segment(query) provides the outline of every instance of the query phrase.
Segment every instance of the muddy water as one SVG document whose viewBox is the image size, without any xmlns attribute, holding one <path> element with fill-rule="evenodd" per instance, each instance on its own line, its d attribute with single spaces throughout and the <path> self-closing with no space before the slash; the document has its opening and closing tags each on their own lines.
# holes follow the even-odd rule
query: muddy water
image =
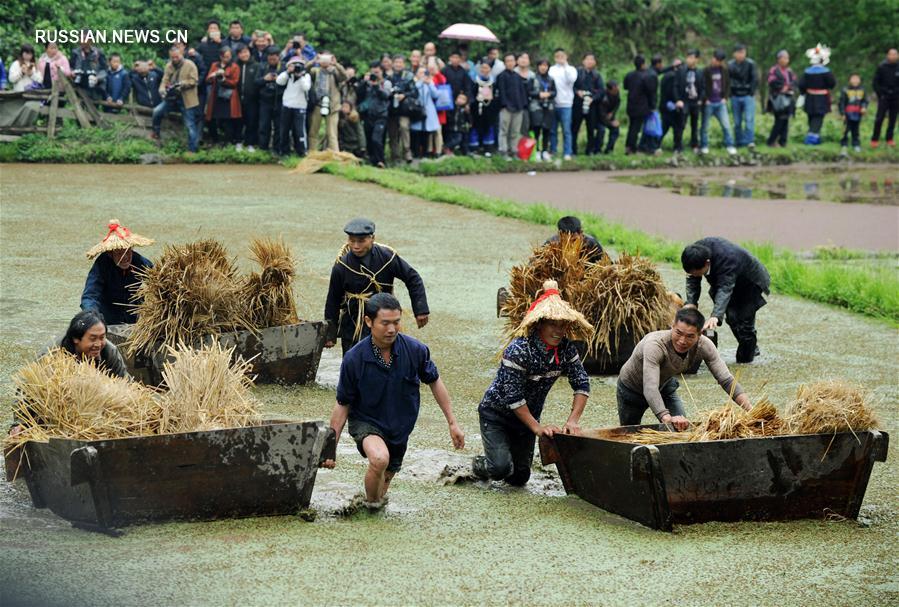
<svg viewBox="0 0 899 607">
<path fill-rule="evenodd" d="M 821 167 L 787 170 L 759 170 L 748 173 L 739 173 L 732 171 L 697 171 L 684 174 L 679 173 L 622 176 L 618 179 L 622 182 L 654 188 L 662 188 L 677 194 L 688 196 L 783 200 L 810 200 L 843 203 L 858 203 L 895 206 L 899 205 L 899 167 L 886 167 L 869 168 Z"/>
<path fill-rule="evenodd" d="M 424 330 L 408 330 L 428 343 L 450 391 L 468 442 L 465 452 L 452 454 L 446 424 L 427 390 L 404 470 L 397 477 L 384 513 L 346 512 L 360 485 L 365 466 L 346 437 L 340 447 L 337 470 L 320 472 L 312 505 L 318 515 L 313 523 L 292 517 L 136 526 L 119 540 L 75 530 L 51 514 L 32 509 L 24 486 L 0 482 L 0 587 L 27 603 L 120 605 L 222 603 L 582 603 L 620 605 L 671 602 L 682 604 L 886 604 L 899 594 L 894 575 L 899 525 L 898 475 L 895 456 L 875 467 L 864 505 L 869 527 L 832 522 L 709 524 L 679 528 L 674 534 L 656 533 L 561 493 L 553 468 L 535 471 L 535 479 L 524 491 L 466 481 L 464 465 L 480 448 L 475 407 L 493 374 L 501 324 L 494 316 L 496 288 L 505 282 L 507 269 L 547 236 L 543 229 L 322 176 L 296 177 L 276 167 L 52 167 L 55 179 L 41 183 L 44 167 L 0 166 L 0 289 L 3 323 L 0 333 L 0 401 L 12 401 L 11 372 L 64 326 L 76 309 L 89 264 L 82 255 L 97 239 L 106 220 L 114 216 L 161 243 L 145 250 L 152 259 L 163 244 L 207 236 L 221 238 L 247 268 L 246 248 L 252 236 L 282 234 L 302 259 L 298 289 L 302 316 L 320 319 L 329 268 L 342 241 L 340 229 L 347 219 L 364 213 L 378 222 L 380 239 L 396 247 L 425 276 L 433 320 Z M 765 394 L 784 404 L 802 381 L 832 377 L 856 380 L 872 389 L 885 429 L 897 429 L 897 332 L 885 325 L 821 305 L 773 295 L 759 317 L 761 357 L 756 365 L 736 367 L 751 396 Z M 256 388 L 269 413 L 324 420 L 333 406 L 337 353 L 327 352 L 315 386 L 290 389 L 271 386 Z M 594 378 L 585 427 L 615 425 L 614 378 Z M 705 371 L 688 380 L 697 403 L 684 396 L 690 411 L 720 404 L 724 395 Z M 549 394 L 545 421 L 562 422 L 570 405 L 570 390 L 560 385 Z M 732 364 L 736 345 L 726 328 L 720 335 L 724 358 Z M 683 289 L 681 272 L 662 269 L 670 288 Z"/>
</svg>

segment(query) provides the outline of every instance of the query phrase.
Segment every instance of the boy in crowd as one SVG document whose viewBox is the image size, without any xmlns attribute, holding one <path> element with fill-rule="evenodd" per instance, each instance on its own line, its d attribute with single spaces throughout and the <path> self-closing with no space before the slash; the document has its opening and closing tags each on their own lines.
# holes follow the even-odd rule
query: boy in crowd
<svg viewBox="0 0 899 607">
<path fill-rule="evenodd" d="M 844 134 L 841 140 L 841 153 L 845 155 L 848 151 L 849 138 L 851 134 L 851 142 L 855 152 L 861 152 L 860 145 L 859 128 L 862 117 L 866 112 L 868 103 L 865 89 L 861 84 L 861 79 L 859 73 L 851 73 L 848 85 L 842 89 L 839 102 L 839 111 L 845 124 Z"/>
<path fill-rule="evenodd" d="M 471 111 L 468 96 L 464 93 L 460 93 L 456 96 L 454 109 L 448 118 L 446 146 L 451 152 L 467 156 L 469 152 L 469 141 L 471 126 Z"/>
<path fill-rule="evenodd" d="M 129 72 L 122 66 L 122 56 L 118 53 L 111 53 L 109 60 L 109 69 L 106 80 L 106 101 L 122 107 L 128 98 L 131 90 L 131 81 Z M 103 111 L 118 113 L 120 109 L 105 107 Z"/>
</svg>

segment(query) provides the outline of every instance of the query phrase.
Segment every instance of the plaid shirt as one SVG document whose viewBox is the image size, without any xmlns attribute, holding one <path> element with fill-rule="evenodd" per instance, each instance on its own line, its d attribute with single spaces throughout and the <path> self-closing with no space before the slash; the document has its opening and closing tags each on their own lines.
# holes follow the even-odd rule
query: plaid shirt
<svg viewBox="0 0 899 607">
<path fill-rule="evenodd" d="M 573 343 L 564 338 L 557 349 L 549 348 L 535 331 L 527 338 L 516 338 L 504 351 L 500 367 L 496 376 L 482 399 L 479 408 L 487 409 L 515 418 L 514 409 L 526 405 L 536 420 L 540 419 L 547 395 L 558 378 L 565 374 L 575 394 L 584 394 L 589 396 L 590 390 L 589 378 L 583 366 L 580 356 Z"/>
</svg>

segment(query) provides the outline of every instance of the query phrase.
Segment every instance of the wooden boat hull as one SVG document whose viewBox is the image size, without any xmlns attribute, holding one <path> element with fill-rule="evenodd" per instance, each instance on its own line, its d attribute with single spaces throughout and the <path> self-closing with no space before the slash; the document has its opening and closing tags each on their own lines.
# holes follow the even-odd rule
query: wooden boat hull
<svg viewBox="0 0 899 607">
<path fill-rule="evenodd" d="M 689 524 L 711 521 L 780 520 L 834 516 L 857 518 L 875 461 L 886 461 L 888 433 L 876 431 L 852 433 L 780 436 L 764 438 L 652 445 L 642 445 L 614 440 L 610 436 L 631 433 L 645 427 L 663 430 L 664 425 L 623 427 L 583 432 L 582 436 L 560 435 L 541 439 L 540 447 L 543 464 L 556 463 L 566 490 L 603 509 L 656 529 L 671 531 L 674 524 Z"/>
<path fill-rule="evenodd" d="M 314 382 L 326 338 L 326 323 L 322 321 L 311 321 L 263 329 L 256 334 L 246 331 L 240 331 L 221 334 L 216 338 L 223 346 L 236 348 L 234 353 L 247 360 L 251 359 L 256 383 L 273 383 L 289 385 L 304 385 Z M 162 381 L 162 367 L 167 355 L 163 349 L 158 349 L 150 354 L 129 355 L 123 352 L 129 372 L 134 378 L 148 385 L 159 385 Z M 110 325 L 107 330 L 108 339 L 117 345 L 126 342 L 133 325 Z"/>
<path fill-rule="evenodd" d="M 328 437 L 328 428 L 324 422 L 267 422 L 261 426 L 97 441 L 50 439 L 48 443 L 32 442 L 6 456 L 7 479 L 22 478 L 26 481 L 35 507 L 46 508 L 77 526 L 103 531 L 142 522 L 181 520 L 208 520 L 228 518 L 293 514 L 309 505 L 322 450 Z"/>
</svg>

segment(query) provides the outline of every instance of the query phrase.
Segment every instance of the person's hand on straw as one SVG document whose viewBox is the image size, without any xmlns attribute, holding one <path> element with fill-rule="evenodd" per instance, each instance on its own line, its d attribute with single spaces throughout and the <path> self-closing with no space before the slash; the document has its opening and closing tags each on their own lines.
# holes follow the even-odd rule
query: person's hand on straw
<svg viewBox="0 0 899 607">
<path fill-rule="evenodd" d="M 744 393 L 738 396 L 734 399 L 737 404 L 747 411 L 751 410 L 753 406 L 748 396 Z"/>
<path fill-rule="evenodd" d="M 678 416 L 671 416 L 670 414 L 666 414 L 661 419 L 662 423 L 673 426 L 677 431 L 681 431 L 685 430 L 689 427 L 690 423 L 684 416 L 676 415 Z"/>
</svg>

